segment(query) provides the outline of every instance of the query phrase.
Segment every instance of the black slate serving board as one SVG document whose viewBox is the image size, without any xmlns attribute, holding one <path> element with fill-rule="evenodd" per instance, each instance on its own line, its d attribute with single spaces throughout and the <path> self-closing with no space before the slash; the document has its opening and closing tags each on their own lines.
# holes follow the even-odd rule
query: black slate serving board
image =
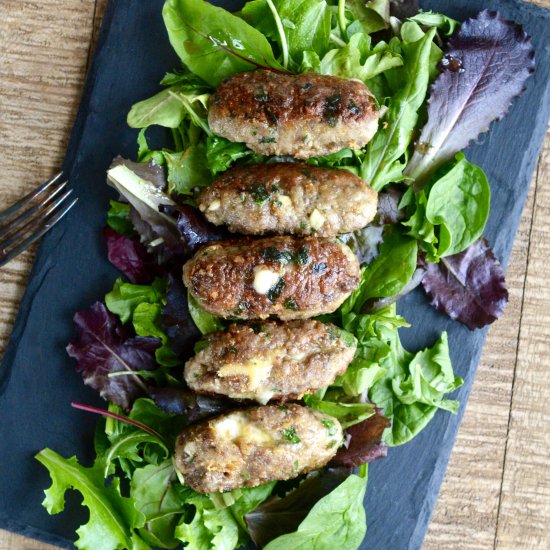
<svg viewBox="0 0 550 550">
<path fill-rule="evenodd" d="M 109 291 L 118 272 L 108 263 L 101 233 L 108 201 L 113 195 L 105 183 L 105 171 L 114 155 L 135 156 L 136 132 L 126 127 L 125 118 L 131 104 L 156 92 L 161 76 L 179 63 L 168 42 L 161 18 L 162 0 L 118 0 L 109 4 L 64 165 L 65 171 L 80 200 L 76 208 L 45 237 L 40 248 L 0 372 L 0 527 L 71 549 L 75 529 L 87 518 L 87 512 L 78 505 L 80 498 L 69 492 L 64 513 L 50 517 L 40 505 L 50 478 L 45 470 L 32 456 L 47 445 L 65 456 L 76 454 L 85 465 L 92 462 L 92 434 L 97 418 L 70 408 L 71 400 L 102 406 L 96 392 L 84 386 L 63 349 L 72 335 L 72 313 L 86 307 Z M 440 331 L 447 330 L 455 370 L 466 382 L 454 395 L 463 404 L 457 417 L 440 411 L 429 426 L 411 443 L 390 450 L 389 457 L 371 465 L 366 501 L 368 532 L 362 548 L 388 550 L 420 548 L 424 537 L 474 377 L 487 330 L 472 332 L 431 309 L 419 291 L 400 301 L 400 311 L 413 325 L 402 333 L 405 345 L 414 350 L 433 343 Z M 550 68 L 550 11 L 518 1 L 447 0 L 421 2 L 422 6 L 463 20 L 483 9 L 498 9 L 505 17 L 523 24 L 532 37 L 537 56 L 537 71 L 522 97 L 515 101 L 510 114 L 468 151 L 467 157 L 484 168 L 493 188 L 492 209 L 486 232 L 498 256 L 506 266 L 550 113 Z M 230 10 L 239 8 L 239 1 L 217 2 Z"/>
</svg>

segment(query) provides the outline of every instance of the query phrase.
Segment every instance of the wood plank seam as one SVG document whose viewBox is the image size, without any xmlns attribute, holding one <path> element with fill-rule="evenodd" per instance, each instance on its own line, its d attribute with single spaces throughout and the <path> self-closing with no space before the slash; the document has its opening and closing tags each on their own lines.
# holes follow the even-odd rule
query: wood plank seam
<svg viewBox="0 0 550 550">
<path fill-rule="evenodd" d="M 500 516 L 501 512 L 503 491 L 504 480 L 506 469 L 506 462 L 509 439 L 512 417 L 512 411 L 514 400 L 514 388 L 516 381 L 517 370 L 519 357 L 519 351 L 522 334 L 522 323 L 526 296 L 527 280 L 532 242 L 535 215 L 535 209 L 537 201 L 537 193 L 539 185 L 541 162 L 540 156 L 537 163 L 536 174 L 534 181 L 534 194 L 529 231 L 528 244 L 525 268 L 523 280 L 518 332 L 516 347 L 515 358 L 510 395 L 510 404 L 508 414 L 506 434 L 504 442 L 504 452 L 501 471 L 501 479 L 494 535 L 493 549 L 497 550 L 498 534 Z"/>
</svg>

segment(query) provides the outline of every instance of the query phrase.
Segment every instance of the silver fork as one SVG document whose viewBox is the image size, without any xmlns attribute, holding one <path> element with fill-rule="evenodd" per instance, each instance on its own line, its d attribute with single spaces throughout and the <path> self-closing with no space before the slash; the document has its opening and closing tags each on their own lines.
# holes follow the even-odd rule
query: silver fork
<svg viewBox="0 0 550 550">
<path fill-rule="evenodd" d="M 68 181 L 61 182 L 62 171 L 54 177 L 42 184 L 12 205 L 0 213 L 0 268 L 26 249 L 59 222 L 76 203 L 78 199 L 72 196 L 73 190 L 65 190 Z"/>
</svg>

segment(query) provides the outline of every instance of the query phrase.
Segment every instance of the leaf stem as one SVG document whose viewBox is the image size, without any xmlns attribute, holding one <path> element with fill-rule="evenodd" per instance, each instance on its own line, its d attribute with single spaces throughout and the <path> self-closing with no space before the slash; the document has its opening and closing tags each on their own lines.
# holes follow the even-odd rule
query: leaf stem
<svg viewBox="0 0 550 550">
<path fill-rule="evenodd" d="M 281 19 L 275 6 L 271 0 L 267 0 L 267 3 L 272 13 L 281 41 L 281 45 L 283 57 L 283 65 L 285 69 L 287 69 L 289 60 L 289 54 L 288 45 Z"/>
<path fill-rule="evenodd" d="M 339 37 L 335 34 L 334 33 L 330 33 L 330 38 L 336 45 L 340 47 L 344 47 L 347 45 L 346 42 Z"/>
<path fill-rule="evenodd" d="M 347 21 L 345 15 L 345 9 L 346 1 L 344 0 L 339 0 L 338 3 L 338 22 L 340 30 L 343 36 L 347 35 L 346 34 Z"/>
<path fill-rule="evenodd" d="M 154 436 L 159 438 L 162 442 L 166 443 L 163 437 L 160 433 L 146 425 L 122 415 L 111 412 L 110 411 L 79 403 L 75 402 L 71 402 L 71 406 L 74 408 L 112 418 L 136 427 Z"/>
</svg>

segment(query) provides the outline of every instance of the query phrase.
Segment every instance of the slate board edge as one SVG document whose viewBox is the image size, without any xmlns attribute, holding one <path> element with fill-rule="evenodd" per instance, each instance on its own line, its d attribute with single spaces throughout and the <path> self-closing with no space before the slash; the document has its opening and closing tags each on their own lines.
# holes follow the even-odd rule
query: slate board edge
<svg viewBox="0 0 550 550">
<path fill-rule="evenodd" d="M 30 283 L 21 303 L 21 307 L 3 362 L 3 367 L 0 371 L 0 396 L 9 381 L 8 361 L 10 366 L 15 355 L 18 341 L 25 328 L 26 320 L 32 309 L 32 301 L 39 291 L 43 280 L 49 269 L 47 250 L 52 248 L 63 236 L 63 224 L 59 224 L 57 228 L 47 235 L 37 252 L 36 261 L 29 278 Z M 86 82 L 76 121 L 71 136 L 64 166 L 66 174 L 70 175 L 77 157 L 81 138 L 86 126 L 86 115 L 93 92 L 96 72 L 101 63 L 102 53 L 108 39 L 112 18 L 116 9 L 113 1 L 109 3 L 103 21 L 95 53 Z M 52 544 L 56 544 L 66 548 L 74 547 L 72 542 L 38 529 L 0 516 L 0 527 Z M 409 542 L 409 548 L 419 548 L 424 535 L 437 497 L 436 489 L 423 504 L 421 517 L 418 518 L 417 529 Z M 430 479 L 430 484 L 437 489 L 439 487 L 454 443 L 454 437 L 452 437 L 439 457 L 437 471 Z M 533 167 L 539 152 L 531 150 L 524 153 L 527 160 L 524 164 Z M 548 16 L 548 10 L 528 4 L 522 3 L 520 7 Z M 537 132 L 543 136 L 546 126 L 540 123 L 537 116 Z M 502 3 L 518 4 L 507 0 Z M 546 98 L 550 90 L 547 83 Z M 470 376 L 474 377 L 476 372 L 471 372 Z M 461 408 L 460 419 L 464 408 Z"/>
<path fill-rule="evenodd" d="M 29 284 L 23 296 L 10 339 L 0 366 L 0 398 L 4 392 L 9 382 L 12 367 L 20 338 L 26 327 L 26 320 L 31 311 L 34 298 L 40 290 L 42 281 L 49 270 L 48 263 L 48 250 L 55 246 L 54 239 L 59 242 L 63 235 L 67 217 L 43 237 L 36 254 L 35 260 L 28 279 Z M 93 58 L 86 78 L 76 119 L 72 130 L 63 165 L 63 173 L 70 179 L 78 154 L 81 139 L 86 125 L 90 102 L 93 95 L 96 73 L 101 64 L 102 53 L 107 44 L 112 20 L 116 10 L 116 2 L 109 0 L 104 14 L 94 52 Z M 53 534 L 24 523 L 17 522 L 2 515 L 0 519 L 0 528 L 62 548 L 75 548 L 74 541 Z"/>
</svg>

